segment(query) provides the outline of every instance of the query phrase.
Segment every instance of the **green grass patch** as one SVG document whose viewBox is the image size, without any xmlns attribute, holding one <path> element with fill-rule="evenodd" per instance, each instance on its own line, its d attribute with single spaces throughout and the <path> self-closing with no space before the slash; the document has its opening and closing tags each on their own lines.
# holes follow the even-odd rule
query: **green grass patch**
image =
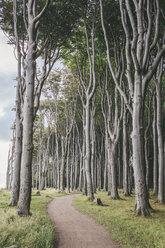
<svg viewBox="0 0 165 248">
<path fill-rule="evenodd" d="M 94 203 L 87 200 L 86 196 L 81 196 L 74 199 L 73 205 L 80 211 L 91 216 L 99 223 L 105 226 L 111 237 L 119 243 L 122 247 L 127 248 L 165 248 L 165 205 L 155 204 L 156 198 L 152 195 L 150 202 L 155 211 L 151 213 L 151 217 L 147 218 L 140 217 L 136 217 L 134 211 L 134 196 L 129 197 L 125 197 L 120 193 L 121 200 L 113 200 L 106 194 L 108 193 L 100 192 L 94 196 L 100 198 L 105 206 L 99 206 Z"/>
<path fill-rule="evenodd" d="M 53 226 L 46 212 L 46 205 L 54 198 L 52 197 L 64 195 L 66 193 L 58 193 L 53 189 L 48 189 L 41 192 L 41 196 L 35 196 L 36 191 L 32 191 L 32 197 L 31 208 L 32 216 L 25 217 L 21 217 L 17 216 L 16 211 L 16 207 L 9 207 L 8 205 L 10 197 L 10 191 L 4 190 L 0 191 L 0 248 L 4 248 L 12 245 L 16 245 L 20 248 L 54 248 L 54 233 Z"/>
</svg>

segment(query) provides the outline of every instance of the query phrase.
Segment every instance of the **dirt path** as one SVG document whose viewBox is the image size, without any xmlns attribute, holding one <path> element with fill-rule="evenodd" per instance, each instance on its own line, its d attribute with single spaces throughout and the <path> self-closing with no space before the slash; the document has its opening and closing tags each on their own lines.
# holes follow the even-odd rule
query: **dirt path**
<svg viewBox="0 0 165 248">
<path fill-rule="evenodd" d="M 79 212 L 72 206 L 72 199 L 78 195 L 69 195 L 67 196 L 57 197 L 50 203 L 48 205 L 47 211 L 51 219 L 54 224 L 57 240 L 55 247 L 62 248 L 119 248 L 120 246 L 115 243 L 109 236 L 102 226 L 98 225 L 92 218 Z"/>
</svg>

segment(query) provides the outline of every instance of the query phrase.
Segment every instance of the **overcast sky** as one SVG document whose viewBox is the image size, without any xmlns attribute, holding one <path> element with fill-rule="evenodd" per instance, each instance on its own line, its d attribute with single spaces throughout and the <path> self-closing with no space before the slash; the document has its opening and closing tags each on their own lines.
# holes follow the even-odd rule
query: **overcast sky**
<svg viewBox="0 0 165 248">
<path fill-rule="evenodd" d="M 0 57 L 1 55 L 0 64 L 0 188 L 5 186 L 5 181 L 7 165 L 7 160 L 10 140 L 12 135 L 11 129 L 10 129 L 14 120 L 14 112 L 12 112 L 12 109 L 14 105 L 15 97 L 15 87 L 14 87 L 16 83 L 15 79 L 16 77 L 16 69 L 17 65 L 16 60 L 14 56 L 14 52 L 13 47 L 7 44 L 7 39 L 1 30 L 0 31 Z"/>
<path fill-rule="evenodd" d="M 15 114 L 12 110 L 13 107 L 15 103 L 15 89 L 16 81 L 15 81 L 17 73 L 17 63 L 16 59 L 14 55 L 14 48 L 10 45 L 7 44 L 8 39 L 7 38 L 0 29 L 0 57 L 1 55 L 0 64 L 0 188 L 5 187 L 6 185 L 6 175 L 8 155 L 9 147 L 11 142 L 10 142 L 12 135 L 11 127 L 13 123 L 15 115 Z M 55 69 L 58 70 L 62 68 L 63 66 L 62 62 L 58 61 L 55 65 Z"/>
</svg>

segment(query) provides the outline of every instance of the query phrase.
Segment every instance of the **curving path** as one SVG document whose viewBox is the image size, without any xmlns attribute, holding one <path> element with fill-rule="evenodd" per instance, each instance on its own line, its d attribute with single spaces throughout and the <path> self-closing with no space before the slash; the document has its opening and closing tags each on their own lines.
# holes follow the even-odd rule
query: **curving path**
<svg viewBox="0 0 165 248">
<path fill-rule="evenodd" d="M 47 210 L 49 216 L 54 224 L 57 239 L 57 243 L 55 244 L 55 248 L 113 248 L 119 248 L 120 246 L 115 243 L 109 236 L 107 232 L 105 231 L 103 227 L 98 224 L 90 217 L 79 212 L 72 206 L 72 199 L 78 195 L 66 195 L 68 196 L 57 197 L 52 200 L 48 205 Z"/>
</svg>

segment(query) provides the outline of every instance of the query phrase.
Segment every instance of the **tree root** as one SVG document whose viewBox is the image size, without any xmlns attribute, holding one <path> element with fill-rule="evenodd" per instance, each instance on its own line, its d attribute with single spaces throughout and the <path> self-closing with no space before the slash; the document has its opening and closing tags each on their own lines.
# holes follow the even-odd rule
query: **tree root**
<svg viewBox="0 0 165 248">
<path fill-rule="evenodd" d="M 95 203 L 100 206 L 104 206 L 100 198 L 96 198 L 92 201 Z"/>
</svg>

